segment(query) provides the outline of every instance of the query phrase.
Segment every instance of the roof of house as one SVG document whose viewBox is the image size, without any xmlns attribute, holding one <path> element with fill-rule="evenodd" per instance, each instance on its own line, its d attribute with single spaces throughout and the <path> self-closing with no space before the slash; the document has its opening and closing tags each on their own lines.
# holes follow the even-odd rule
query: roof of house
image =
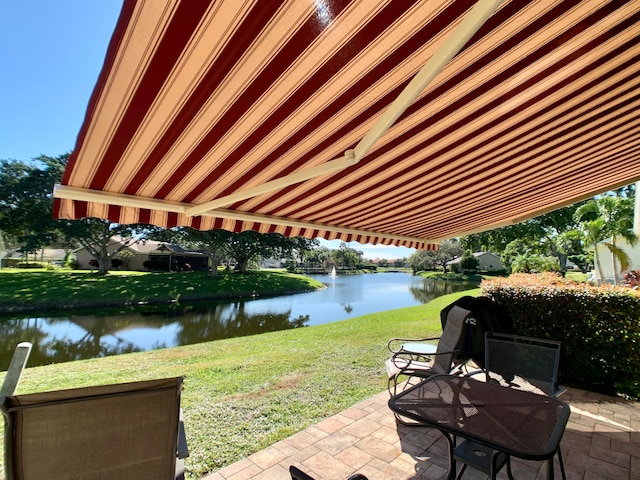
<svg viewBox="0 0 640 480">
<path fill-rule="evenodd" d="M 194 251 L 185 249 L 178 245 L 166 242 L 162 242 L 153 240 L 144 240 L 134 243 L 126 247 L 126 249 L 134 253 L 145 254 L 150 254 L 154 253 L 161 254 L 168 254 L 170 253 L 188 255 L 206 255 L 201 251 Z M 110 239 L 114 243 L 122 243 L 122 238 L 118 236 L 115 236 Z M 74 251 L 77 252 L 85 249 L 84 247 L 80 247 Z"/>
<path fill-rule="evenodd" d="M 500 260 L 500 256 L 490 252 L 474 252 L 472 255 L 477 258 L 486 256 L 490 256 L 494 257 L 499 260 Z M 460 256 L 446 263 L 449 264 L 455 264 L 459 263 L 462 259 L 462 256 Z"/>
</svg>

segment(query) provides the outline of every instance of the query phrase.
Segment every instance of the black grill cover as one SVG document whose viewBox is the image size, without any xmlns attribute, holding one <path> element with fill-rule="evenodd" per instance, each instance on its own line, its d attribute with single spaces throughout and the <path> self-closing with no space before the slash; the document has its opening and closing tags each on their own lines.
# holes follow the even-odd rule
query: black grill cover
<svg viewBox="0 0 640 480">
<path fill-rule="evenodd" d="M 464 356 L 475 361 L 479 366 L 484 367 L 485 359 L 485 332 L 493 333 L 514 334 L 513 320 L 507 310 L 502 306 L 490 298 L 485 296 L 476 297 L 468 296 L 463 296 L 440 311 L 442 328 L 444 329 L 449 311 L 455 306 L 470 310 L 473 314 L 473 318 L 468 318 L 465 330 L 465 351 Z"/>
</svg>

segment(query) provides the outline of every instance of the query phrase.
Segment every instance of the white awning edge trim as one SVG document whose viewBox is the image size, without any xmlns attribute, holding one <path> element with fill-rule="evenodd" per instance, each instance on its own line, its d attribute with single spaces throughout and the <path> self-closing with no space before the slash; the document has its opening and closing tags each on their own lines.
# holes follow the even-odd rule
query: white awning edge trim
<svg viewBox="0 0 640 480">
<path fill-rule="evenodd" d="M 338 171 L 356 164 L 365 157 L 373 146 L 392 126 L 428 85 L 502 4 L 504 0 L 479 0 L 464 18 L 452 31 L 443 43 L 429 59 L 356 146 L 353 150 L 346 151 L 343 157 L 329 161 L 324 164 L 297 172 L 254 187 L 245 189 L 190 208 L 185 213 L 192 216 L 200 215 L 207 211 L 230 205 L 236 202 L 274 191 L 300 182 Z"/>
<path fill-rule="evenodd" d="M 98 190 L 86 189 L 56 184 L 55 183 L 53 193 L 54 198 L 74 200 L 128 207 L 156 210 L 176 213 L 185 214 L 190 205 L 176 202 L 115 193 L 109 193 Z"/>
<path fill-rule="evenodd" d="M 213 211 L 207 211 L 201 215 L 241 221 L 280 225 L 287 227 L 311 229 L 367 237 L 375 237 L 387 240 L 406 242 L 413 242 L 421 244 L 440 244 L 442 240 L 434 240 L 408 236 L 387 234 L 379 232 L 354 229 L 344 227 L 300 221 L 280 217 L 221 209 Z M 108 193 L 102 191 L 72 187 L 56 184 L 53 193 L 54 198 L 91 202 L 111 205 L 177 213 L 188 215 L 186 212 L 193 206 L 190 204 L 147 198 L 130 195 Z"/>
</svg>

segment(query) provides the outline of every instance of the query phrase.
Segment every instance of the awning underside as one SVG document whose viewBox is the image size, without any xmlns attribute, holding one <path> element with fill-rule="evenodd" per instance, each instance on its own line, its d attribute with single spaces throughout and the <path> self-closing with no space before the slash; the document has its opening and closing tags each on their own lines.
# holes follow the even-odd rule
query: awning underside
<svg viewBox="0 0 640 480">
<path fill-rule="evenodd" d="M 278 2 L 136 1 L 126 0 L 73 153 L 61 183 L 55 190 L 55 215 L 59 218 L 101 217 L 117 223 L 150 223 L 166 227 L 191 226 L 200 229 L 246 230 L 428 248 L 444 239 L 517 222 L 640 179 L 640 1 L 504 1 L 491 16 L 497 1 L 472 2 L 435 0 L 426 2 L 312 1 L 294 0 Z M 466 32 L 472 39 L 442 68 L 434 65 Z M 414 98 L 407 96 L 412 78 L 432 73 Z M 377 131 L 391 108 L 405 100 L 400 117 Z"/>
</svg>

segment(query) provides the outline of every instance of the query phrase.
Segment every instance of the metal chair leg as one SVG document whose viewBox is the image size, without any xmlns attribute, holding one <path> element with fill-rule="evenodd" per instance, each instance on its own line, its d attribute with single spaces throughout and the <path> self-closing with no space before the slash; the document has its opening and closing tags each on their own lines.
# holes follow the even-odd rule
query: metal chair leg
<svg viewBox="0 0 640 480">
<path fill-rule="evenodd" d="M 509 480 L 514 480 L 511 467 L 510 456 L 509 456 L 507 460 L 507 473 Z"/>
<path fill-rule="evenodd" d="M 559 461 L 562 477 L 563 480 L 566 480 L 566 475 L 565 471 L 562 457 L 561 450 L 560 446 L 558 446 L 557 454 L 558 454 Z"/>
</svg>

